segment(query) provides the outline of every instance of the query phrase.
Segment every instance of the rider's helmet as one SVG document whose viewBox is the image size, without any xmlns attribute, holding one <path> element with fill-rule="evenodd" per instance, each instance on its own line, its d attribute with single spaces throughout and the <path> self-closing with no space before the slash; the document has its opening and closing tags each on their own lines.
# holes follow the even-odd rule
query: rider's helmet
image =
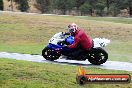
<svg viewBox="0 0 132 88">
<path fill-rule="evenodd" d="M 68 31 L 71 33 L 75 33 L 78 28 L 78 27 L 75 23 L 71 23 L 73 24 L 68 25 Z"/>
</svg>

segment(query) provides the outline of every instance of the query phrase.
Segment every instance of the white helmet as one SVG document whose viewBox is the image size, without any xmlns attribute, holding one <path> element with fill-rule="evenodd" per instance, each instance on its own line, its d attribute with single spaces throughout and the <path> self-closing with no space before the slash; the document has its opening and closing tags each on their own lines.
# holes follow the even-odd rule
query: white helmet
<svg viewBox="0 0 132 88">
<path fill-rule="evenodd" d="M 68 31 L 71 33 L 75 33 L 78 27 L 75 23 L 71 23 L 73 24 L 68 25 Z"/>
</svg>

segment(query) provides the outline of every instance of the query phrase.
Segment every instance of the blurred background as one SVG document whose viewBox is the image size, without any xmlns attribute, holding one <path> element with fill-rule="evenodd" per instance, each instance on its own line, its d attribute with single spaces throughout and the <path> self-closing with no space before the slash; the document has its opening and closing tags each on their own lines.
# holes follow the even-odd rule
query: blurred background
<svg viewBox="0 0 132 88">
<path fill-rule="evenodd" d="M 40 13 L 53 14 L 66 15 L 89 16 L 110 16 L 127 17 L 131 17 L 132 15 L 132 0 L 0 0 L 0 10 L 9 11 L 18 11 L 25 12 Z"/>
</svg>

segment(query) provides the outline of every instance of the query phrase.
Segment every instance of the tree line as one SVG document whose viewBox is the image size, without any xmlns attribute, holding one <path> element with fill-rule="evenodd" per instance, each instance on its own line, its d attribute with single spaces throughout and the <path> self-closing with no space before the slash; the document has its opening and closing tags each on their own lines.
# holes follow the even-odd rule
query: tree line
<svg viewBox="0 0 132 88">
<path fill-rule="evenodd" d="M 61 11 L 61 13 L 65 15 L 67 11 L 68 12 L 70 13 L 73 9 L 79 16 L 79 12 L 82 15 L 89 15 L 93 16 L 91 15 L 103 16 L 107 16 L 109 15 L 116 16 L 122 11 L 120 10 L 126 9 L 130 15 L 131 17 L 132 15 L 132 0 L 34 0 L 35 1 L 35 2 L 34 6 L 40 11 L 42 12 L 40 13 L 53 13 L 53 11 L 57 10 Z M 29 11 L 27 10 L 30 8 L 29 3 L 30 1 L 34 1 L 32 0 L 8 0 L 6 1 L 14 2 L 18 5 L 17 8 L 18 9 L 23 12 Z M 3 4 L 3 0 L 0 0 L 0 10 L 3 10 L 4 9 Z"/>
</svg>

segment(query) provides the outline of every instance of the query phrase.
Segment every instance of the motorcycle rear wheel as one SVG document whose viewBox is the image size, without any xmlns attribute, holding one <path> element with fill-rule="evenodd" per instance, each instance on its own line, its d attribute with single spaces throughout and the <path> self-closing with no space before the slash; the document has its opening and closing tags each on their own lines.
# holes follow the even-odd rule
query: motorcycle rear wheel
<svg viewBox="0 0 132 88">
<path fill-rule="evenodd" d="M 89 55 L 88 61 L 93 64 L 96 65 L 100 65 L 106 62 L 108 58 L 108 53 L 103 49 L 99 47 L 100 48 L 94 48 L 96 49 L 93 48 L 91 53 Z"/>
<path fill-rule="evenodd" d="M 42 51 L 42 56 L 47 60 L 53 61 L 58 59 L 60 56 L 61 55 L 57 52 L 48 48 L 49 47 L 45 47 Z"/>
</svg>

